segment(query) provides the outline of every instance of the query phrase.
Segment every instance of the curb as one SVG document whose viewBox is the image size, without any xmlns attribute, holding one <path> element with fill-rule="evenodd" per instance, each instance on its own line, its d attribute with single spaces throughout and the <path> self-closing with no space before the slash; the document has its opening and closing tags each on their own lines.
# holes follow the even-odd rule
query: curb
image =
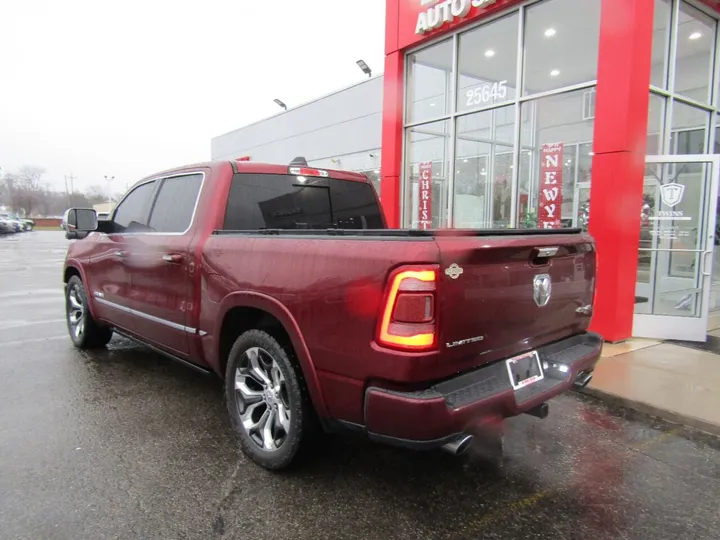
<svg viewBox="0 0 720 540">
<path fill-rule="evenodd" d="M 577 392 L 602 400 L 606 402 L 654 416 L 658 417 L 669 422 L 678 424 L 693 428 L 716 436 L 720 436 L 720 425 L 695 417 L 669 410 L 660 408 L 643 402 L 637 401 L 614 394 L 600 390 L 596 388 L 585 387 Z"/>
</svg>

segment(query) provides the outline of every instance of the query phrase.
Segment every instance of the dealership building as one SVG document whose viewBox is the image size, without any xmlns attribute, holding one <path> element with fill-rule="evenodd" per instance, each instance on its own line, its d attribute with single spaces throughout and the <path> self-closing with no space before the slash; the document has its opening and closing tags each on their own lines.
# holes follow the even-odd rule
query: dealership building
<svg viewBox="0 0 720 540">
<path fill-rule="evenodd" d="M 548 228 L 577 227 L 589 230 L 596 240 L 599 258 L 593 328 L 610 341 L 644 337 L 704 340 L 720 309 L 720 255 L 715 253 L 720 143 L 720 59 L 718 33 L 720 0 L 387 0 L 384 74 L 213 139 L 212 158 L 289 163 L 295 156 L 304 156 L 312 166 L 362 171 L 374 182 L 390 226 L 420 228 Z"/>
</svg>

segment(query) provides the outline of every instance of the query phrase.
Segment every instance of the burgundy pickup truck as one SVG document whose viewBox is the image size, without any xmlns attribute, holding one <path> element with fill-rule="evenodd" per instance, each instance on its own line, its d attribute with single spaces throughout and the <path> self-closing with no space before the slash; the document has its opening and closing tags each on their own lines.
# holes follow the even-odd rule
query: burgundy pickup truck
<svg viewBox="0 0 720 540">
<path fill-rule="evenodd" d="M 596 254 L 592 239 L 576 230 L 388 230 L 375 190 L 364 175 L 311 168 L 300 157 L 288 166 L 231 161 L 193 165 L 161 173 L 134 184 L 108 219 L 99 222 L 93 210 L 72 209 L 67 212 L 67 237 L 78 239 L 70 244 L 64 269 L 67 321 L 72 342 L 80 348 L 104 347 L 116 331 L 192 367 L 224 377 L 228 413 L 245 452 L 260 465 L 273 470 L 288 466 L 319 430 L 360 432 L 377 441 L 420 449 L 443 448 L 455 454 L 464 451 L 482 426 L 522 413 L 547 416 L 547 400 L 572 387 L 587 384 L 601 352 L 602 338 L 587 331 L 592 313 Z"/>
</svg>

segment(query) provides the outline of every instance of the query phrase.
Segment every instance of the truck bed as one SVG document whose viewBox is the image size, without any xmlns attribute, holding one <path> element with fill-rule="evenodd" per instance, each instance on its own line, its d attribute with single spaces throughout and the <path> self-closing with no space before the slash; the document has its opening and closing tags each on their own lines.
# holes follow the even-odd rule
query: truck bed
<svg viewBox="0 0 720 540">
<path fill-rule="evenodd" d="M 586 331 L 591 315 L 582 309 L 592 304 L 595 274 L 595 254 L 590 237 L 577 230 L 322 230 L 288 230 L 216 231 L 206 242 L 204 253 L 207 282 L 203 287 L 213 304 L 234 291 L 251 291 L 271 296 L 286 307 L 297 324 L 324 388 L 337 388 L 338 401 L 350 400 L 359 407 L 363 390 L 370 380 L 419 387 Z M 438 275 L 436 316 L 439 335 L 437 350 L 425 352 L 391 352 L 376 343 L 377 327 L 389 276 L 394 269 L 409 265 L 435 265 Z M 533 296 L 533 277 L 544 274 L 551 276 L 553 291 L 547 306 L 537 306 Z M 548 247 L 558 247 L 558 254 L 550 259 L 537 259 L 533 253 Z M 453 279 L 449 268 L 455 264 L 463 272 Z M 352 417 L 363 418 L 359 408 Z M 348 419 L 346 410 L 340 417 Z"/>
</svg>

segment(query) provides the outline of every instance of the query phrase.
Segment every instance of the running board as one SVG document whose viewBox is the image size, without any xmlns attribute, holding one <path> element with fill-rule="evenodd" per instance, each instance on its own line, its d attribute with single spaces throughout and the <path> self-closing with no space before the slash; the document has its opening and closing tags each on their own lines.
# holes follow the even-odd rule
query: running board
<svg viewBox="0 0 720 540">
<path fill-rule="evenodd" d="M 143 346 L 148 348 L 157 353 L 167 358 L 185 366 L 204 375 L 216 375 L 213 371 L 193 363 L 161 349 L 142 340 L 130 334 L 116 328 L 113 328 L 114 332 Z"/>
</svg>

